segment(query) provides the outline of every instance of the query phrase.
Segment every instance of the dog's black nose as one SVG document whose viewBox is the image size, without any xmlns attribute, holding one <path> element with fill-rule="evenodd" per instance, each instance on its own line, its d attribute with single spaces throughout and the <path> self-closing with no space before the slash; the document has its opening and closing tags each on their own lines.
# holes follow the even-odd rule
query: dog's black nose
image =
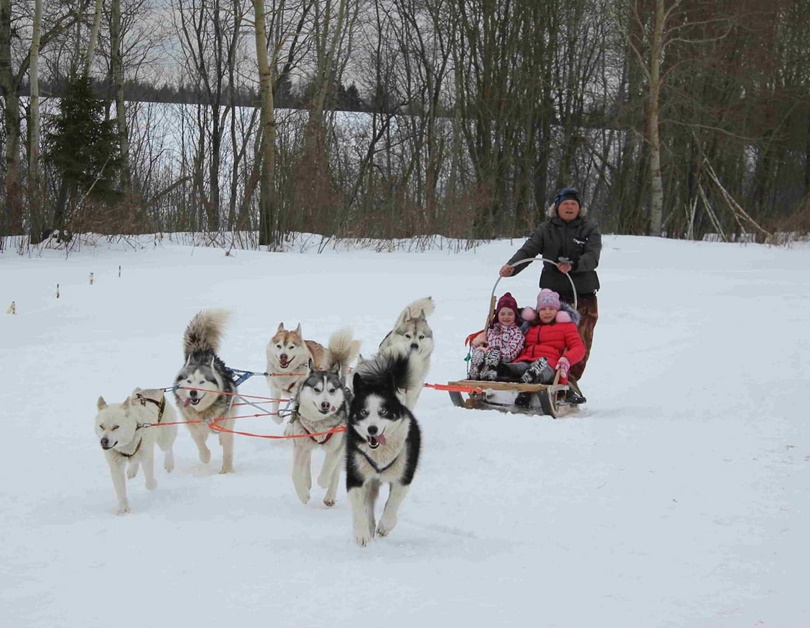
<svg viewBox="0 0 810 628">
<path fill-rule="evenodd" d="M 414 350 L 418 350 L 419 349 L 419 345 L 415 343 L 411 343 L 410 348 L 410 349 Z"/>
<path fill-rule="evenodd" d="M 328 410 L 330 407 L 330 403 L 327 401 L 323 401 L 321 404 L 321 408 L 325 410 Z"/>
<path fill-rule="evenodd" d="M 196 397 L 198 393 L 196 390 L 192 390 L 190 391 L 189 392 L 189 396 L 192 397 Z"/>
<path fill-rule="evenodd" d="M 369 435 L 374 435 L 378 432 L 378 428 L 374 425 L 370 425 L 369 427 L 368 425 L 367 431 Z"/>
<path fill-rule="evenodd" d="M 279 357 L 281 361 L 286 362 L 288 358 L 288 357 L 286 353 L 282 353 Z"/>
<path fill-rule="evenodd" d="M 105 437 L 100 440 L 101 447 L 107 448 L 109 445 L 109 439 L 106 437 Z"/>
</svg>

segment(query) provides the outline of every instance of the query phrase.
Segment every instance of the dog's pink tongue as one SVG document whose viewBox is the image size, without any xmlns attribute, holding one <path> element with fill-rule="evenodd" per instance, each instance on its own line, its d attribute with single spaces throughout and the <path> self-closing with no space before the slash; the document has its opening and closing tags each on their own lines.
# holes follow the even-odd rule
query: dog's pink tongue
<svg viewBox="0 0 810 628">
<path fill-rule="evenodd" d="M 384 435 L 382 434 L 380 434 L 376 436 L 376 438 L 379 444 L 384 446 L 386 443 L 386 439 Z"/>
<path fill-rule="evenodd" d="M 187 398 L 184 402 L 184 407 L 188 407 L 191 403 L 191 399 L 189 398 Z"/>
</svg>

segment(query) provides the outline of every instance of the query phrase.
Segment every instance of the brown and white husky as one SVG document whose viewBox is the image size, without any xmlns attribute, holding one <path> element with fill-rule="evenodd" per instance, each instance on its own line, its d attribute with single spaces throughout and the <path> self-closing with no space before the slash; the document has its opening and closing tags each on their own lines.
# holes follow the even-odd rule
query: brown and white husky
<svg viewBox="0 0 810 628">
<path fill-rule="evenodd" d="M 281 424 L 284 418 L 278 416 L 279 399 L 290 399 L 295 397 L 302 382 L 308 375 L 310 370 L 327 371 L 337 364 L 339 372 L 345 376 L 349 371 L 349 366 L 359 354 L 360 341 L 354 339 L 352 330 L 348 328 L 340 329 L 332 334 L 326 347 L 314 341 L 304 339 L 300 324 L 293 330 L 286 330 L 282 321 L 267 346 L 267 381 L 274 399 L 271 403 L 274 422 Z"/>
</svg>

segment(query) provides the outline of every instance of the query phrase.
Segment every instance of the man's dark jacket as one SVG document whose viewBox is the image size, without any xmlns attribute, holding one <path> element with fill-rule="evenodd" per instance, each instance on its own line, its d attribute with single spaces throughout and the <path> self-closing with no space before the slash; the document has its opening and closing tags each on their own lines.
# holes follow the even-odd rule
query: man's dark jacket
<svg viewBox="0 0 810 628">
<path fill-rule="evenodd" d="M 594 294 L 600 287 L 598 276 L 595 270 L 598 265 L 602 246 L 600 232 L 596 223 L 588 218 L 580 216 L 567 223 L 555 215 L 542 222 L 534 233 L 508 262 L 509 266 L 520 260 L 537 256 L 557 262 L 562 257 L 571 260 L 572 268 L 570 275 L 576 287 L 576 291 L 579 296 Z M 573 301 L 573 292 L 568 278 L 553 265 L 544 262 L 539 284 L 540 288 L 547 288 L 559 293 L 563 300 Z M 515 265 L 515 274 L 519 273 L 530 264 Z"/>
</svg>

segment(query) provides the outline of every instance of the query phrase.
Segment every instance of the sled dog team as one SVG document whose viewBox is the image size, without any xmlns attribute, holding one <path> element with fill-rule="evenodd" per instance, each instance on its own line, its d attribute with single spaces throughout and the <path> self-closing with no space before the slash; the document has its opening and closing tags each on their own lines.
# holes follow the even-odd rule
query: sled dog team
<svg viewBox="0 0 810 628">
<path fill-rule="evenodd" d="M 407 494 L 417 468 L 421 444 L 419 426 L 413 412 L 429 369 L 434 340 L 427 318 L 435 309 L 431 297 L 417 300 L 406 307 L 380 345 L 377 355 L 367 360 L 359 356 L 360 345 L 349 328 L 333 332 L 326 346 L 303 338 L 300 324 L 293 330 L 286 330 L 282 322 L 267 345 L 267 381 L 273 395 L 272 416 L 278 424 L 279 398 L 294 398 L 294 407 L 284 433 L 293 439 L 292 479 L 295 492 L 304 505 L 309 501 L 312 484 L 312 452 L 320 448 L 326 455 L 316 482 L 326 490 L 325 506 L 335 505 L 341 467 L 346 469 L 346 487 L 353 514 L 353 531 L 356 542 L 364 547 L 376 535 L 385 536 L 395 528 L 399 506 Z M 232 473 L 234 452 L 233 406 L 238 387 L 218 352 L 229 313 L 223 310 L 202 310 L 188 324 L 183 339 L 185 361 L 176 378 L 175 402 L 197 448 L 201 462 L 208 463 L 212 456 L 207 444 L 213 420 L 226 431 L 217 432 L 222 451 L 221 473 Z M 154 444 L 164 452 L 164 469 L 170 473 L 174 467 L 173 446 L 177 433 L 177 415 L 161 389 L 137 389 L 122 403 L 108 403 L 99 396 L 95 429 L 110 469 L 120 515 L 129 512 L 125 480 L 134 478 L 142 466 L 147 489 L 155 490 Z M 382 483 L 391 487 L 379 524 L 375 522 L 375 505 Z M 348 377 L 351 364 L 357 359 L 353 377 Z M 330 431 L 344 425 L 346 432 Z"/>
</svg>

